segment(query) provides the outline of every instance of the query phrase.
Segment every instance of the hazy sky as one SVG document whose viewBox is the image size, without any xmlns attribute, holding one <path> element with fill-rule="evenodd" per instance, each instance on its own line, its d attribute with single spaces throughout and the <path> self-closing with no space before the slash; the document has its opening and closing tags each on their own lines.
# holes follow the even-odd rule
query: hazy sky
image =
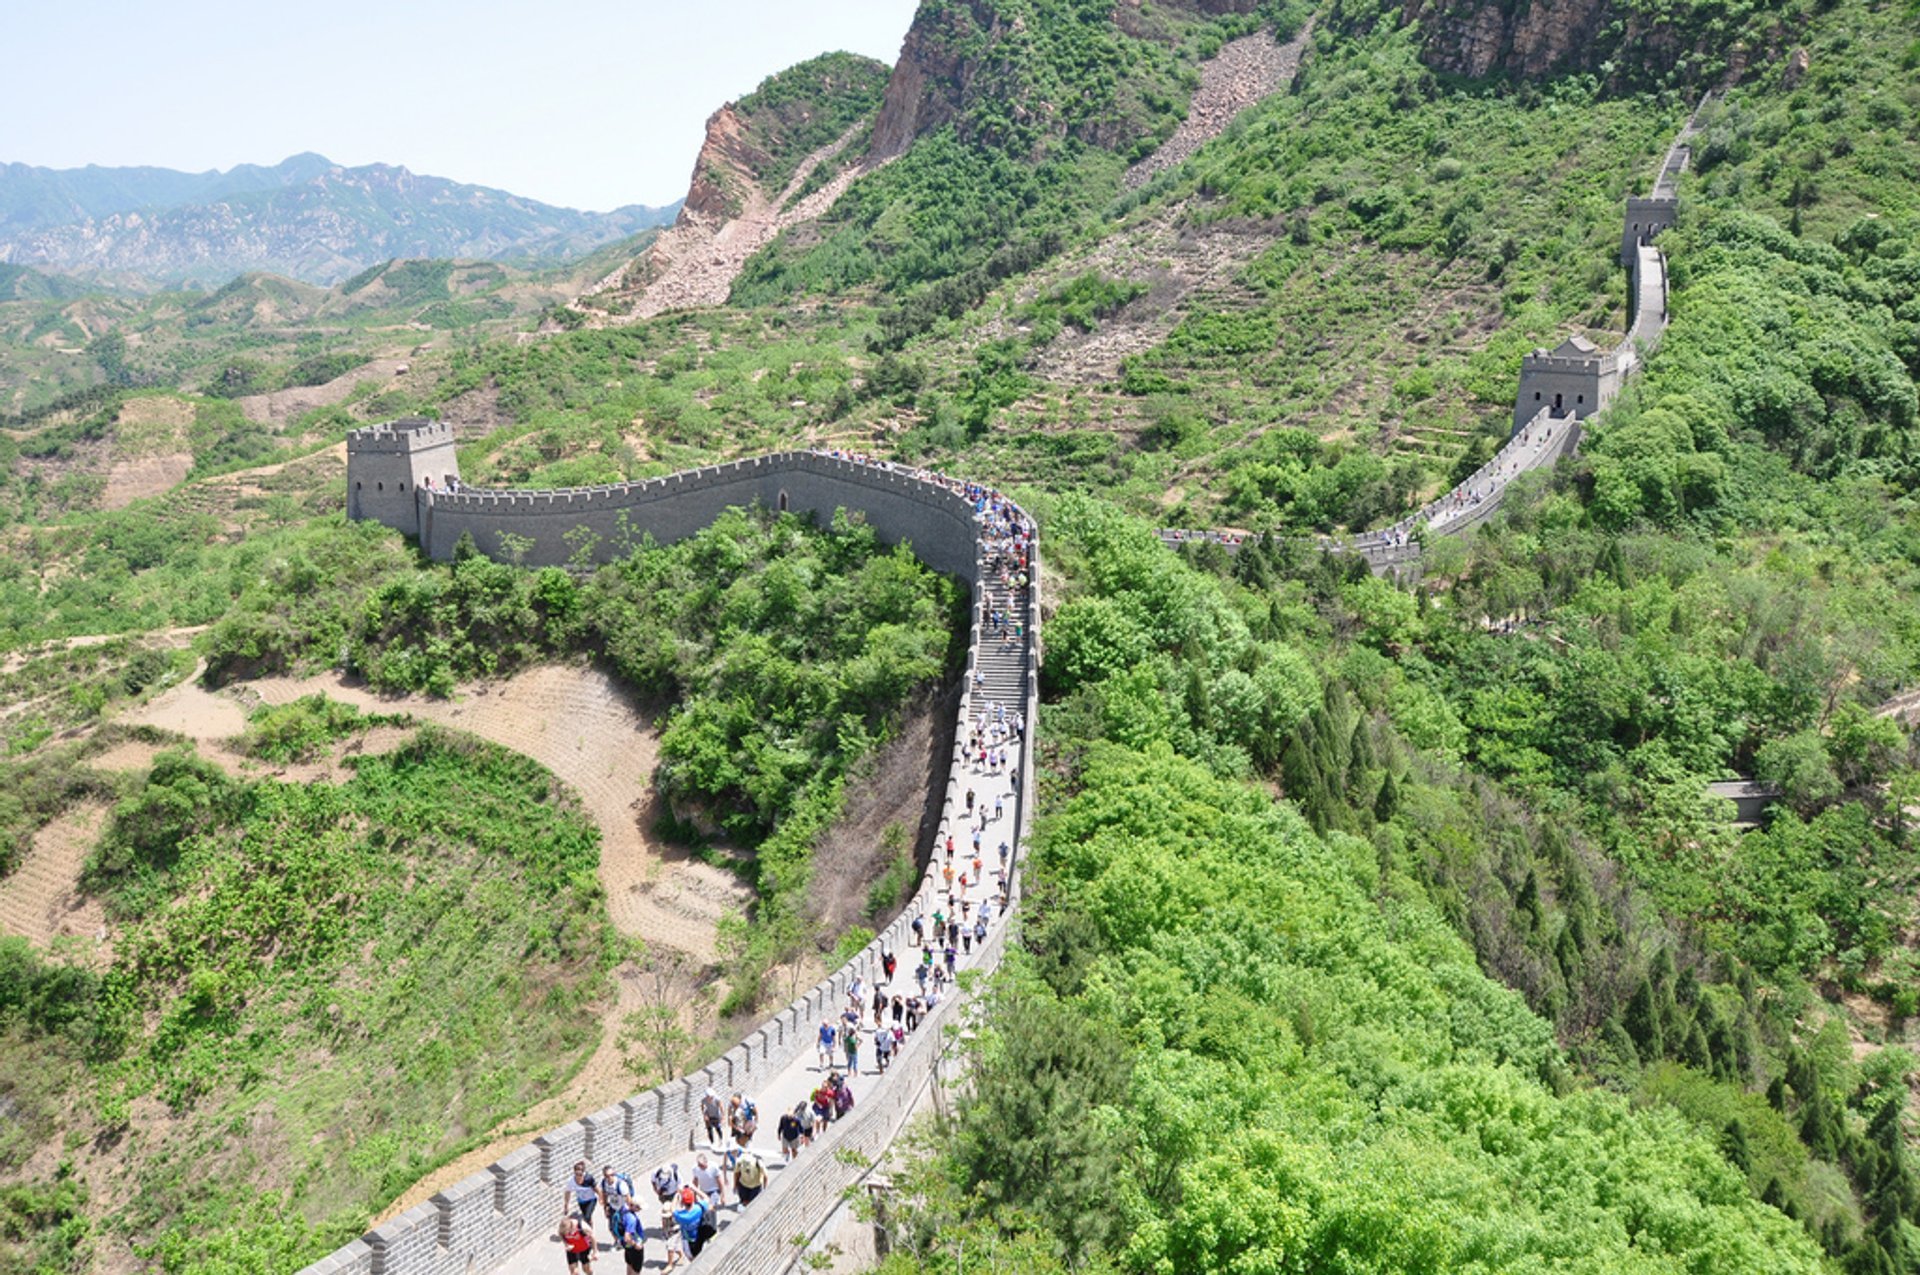
<svg viewBox="0 0 1920 1275">
<path fill-rule="evenodd" d="M 316 151 L 348 166 L 380 161 L 567 206 L 600 210 L 627 203 L 666 204 L 683 195 L 708 114 L 778 70 L 827 50 L 847 49 L 893 63 L 914 11 L 914 0 L 550 0 L 529 4 L 487 0 L 325 0 L 311 5 L 259 0 L 67 0 L 8 6 L 6 74 L 11 109 L 0 119 L 0 160 L 57 167 L 148 164 L 195 171 Z"/>
</svg>

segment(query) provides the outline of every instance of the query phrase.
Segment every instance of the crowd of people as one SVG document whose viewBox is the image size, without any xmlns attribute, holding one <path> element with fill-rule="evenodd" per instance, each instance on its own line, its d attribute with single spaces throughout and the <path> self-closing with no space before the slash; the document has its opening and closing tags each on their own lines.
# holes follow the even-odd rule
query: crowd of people
<svg viewBox="0 0 1920 1275">
<path fill-rule="evenodd" d="M 874 982 L 855 976 L 838 1015 L 819 1022 L 813 1063 L 802 1082 L 785 1075 L 776 1083 L 788 1089 L 773 1130 L 778 1156 L 755 1149 L 761 1117 L 755 1102 L 739 1090 L 725 1098 L 709 1087 L 699 1102 L 698 1136 L 706 1143 L 687 1166 L 677 1159 L 638 1179 L 610 1162 L 596 1176 L 586 1160 L 579 1161 L 562 1193 L 560 1237 L 569 1270 L 590 1270 L 598 1254 L 614 1252 L 631 1272 L 645 1268 L 651 1246 L 658 1246 L 668 1270 L 694 1260 L 718 1232 L 724 1215 L 747 1211 L 768 1184 L 770 1171 L 793 1163 L 836 1122 L 854 1112 L 857 1086 L 879 1083 L 916 1031 L 951 994 L 962 963 L 984 947 L 993 926 L 1010 905 L 1009 879 L 1019 832 L 1012 825 L 1027 724 L 1022 702 L 1007 703 L 983 693 L 972 696 L 964 737 L 970 785 L 935 833 L 938 868 L 913 906 L 909 930 L 914 958 L 883 950 Z M 921 471 L 915 475 L 967 498 L 979 523 L 984 565 L 981 596 L 982 647 L 997 637 L 1003 646 L 1025 643 L 1034 541 L 1033 525 L 1017 507 L 993 490 Z M 843 452 L 834 457 L 896 470 L 900 468 Z"/>
</svg>

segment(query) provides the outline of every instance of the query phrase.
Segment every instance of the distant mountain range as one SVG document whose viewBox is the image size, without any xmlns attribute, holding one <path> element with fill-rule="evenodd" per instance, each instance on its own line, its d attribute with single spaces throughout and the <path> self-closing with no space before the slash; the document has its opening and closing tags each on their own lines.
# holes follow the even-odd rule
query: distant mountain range
<svg viewBox="0 0 1920 1275">
<path fill-rule="evenodd" d="M 130 285 L 219 284 L 244 271 L 265 270 L 328 286 L 391 258 L 558 259 L 673 221 L 679 207 L 631 205 L 600 214 L 556 207 L 493 189 L 410 172 L 389 164 L 343 167 L 320 155 L 304 152 L 271 167 L 248 165 L 196 174 L 151 167 L 52 169 L 15 163 L 0 165 L 0 262 Z"/>
</svg>

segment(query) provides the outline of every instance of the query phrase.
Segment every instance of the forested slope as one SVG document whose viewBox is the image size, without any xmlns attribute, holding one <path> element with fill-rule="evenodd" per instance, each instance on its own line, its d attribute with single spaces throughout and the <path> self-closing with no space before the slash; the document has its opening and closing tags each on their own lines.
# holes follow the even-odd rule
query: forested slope
<svg viewBox="0 0 1920 1275">
<path fill-rule="evenodd" d="M 1875 708 L 1920 681 L 1920 512 L 1913 499 L 1920 339 L 1920 18 L 1909 5 L 1545 7 L 1507 14 L 1483 64 L 1458 62 L 1472 16 L 1451 5 L 1103 4 L 1071 0 L 929 0 L 859 145 L 891 159 L 749 262 L 727 306 L 508 342 L 431 306 L 461 333 L 377 395 L 271 434 L 204 402 L 181 433 L 201 473 L 301 446 L 376 412 L 487 412 L 461 456 L 469 480 L 543 485 L 610 481 L 778 444 L 847 446 L 1010 486 L 1041 519 L 1049 584 L 1041 805 L 1027 941 L 968 1050 L 974 1095 L 903 1172 L 894 1270 L 956 1271 L 984 1251 L 1014 1269 L 1920 1271 L 1914 1153 L 1920 866 L 1911 831 L 1920 764 L 1905 724 Z M 396 541 L 338 525 L 338 474 L 321 463 L 229 500 L 199 481 L 121 514 L 89 512 L 84 485 L 40 462 L 120 439 L 122 389 L 18 424 L 7 503 L 19 568 L 0 581 L 7 644 L 205 622 L 223 675 L 349 652 L 372 676 L 415 687 L 593 642 L 644 681 L 712 672 L 730 688 L 688 725 L 684 773 L 735 774 L 730 818 L 764 837 L 755 785 L 838 771 L 902 686 L 830 639 L 709 661 L 694 613 L 636 623 L 635 598 L 698 583 L 680 566 L 567 584 L 477 562 L 421 566 Z M 1521 351 L 1625 327 L 1618 213 L 1705 89 L 1714 88 L 1668 253 L 1673 324 L 1644 373 L 1555 474 L 1523 481 L 1473 539 L 1427 544 L 1420 581 L 1399 587 L 1303 549 L 1290 533 L 1381 524 L 1481 461 L 1506 431 Z M 27 660 L 8 740 L 21 756 L 22 833 L 99 793 L 46 762 L 50 736 L 144 691 L 156 671 L 119 645 Z M 1293 37 L 1313 18 L 1300 74 L 1187 161 L 1129 192 L 1122 174 L 1175 128 L 1209 53 L 1260 30 Z M 937 590 L 911 607 L 881 665 L 938 667 Z M 1280 531 L 1235 555 L 1160 547 L 1155 522 Z M 1738 773 L 1782 790 L 1760 827 L 1740 832 L 1704 785 Z M 17 1213 L 85 1224 L 68 1179 L 37 1168 Z M 847 123 L 873 107 L 876 73 L 818 114 L 783 98 L 784 119 Z M 287 341 L 242 372 L 282 382 L 333 347 Z M 1595 39 L 1534 64 L 1535 10 Z M 42 1001 L 9 992 L 9 1049 L 31 1036 Z M 828 626 L 840 603 L 810 583 L 795 615 Z M 191 1039 L 231 1041 L 235 1021 L 212 1016 Z M 61 676 L 92 688 L 54 705 L 44 688 Z"/>
</svg>

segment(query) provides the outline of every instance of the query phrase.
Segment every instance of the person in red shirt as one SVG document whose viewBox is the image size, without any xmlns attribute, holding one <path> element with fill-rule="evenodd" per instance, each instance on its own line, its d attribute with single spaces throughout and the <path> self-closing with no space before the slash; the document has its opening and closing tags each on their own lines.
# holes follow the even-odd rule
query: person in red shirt
<svg viewBox="0 0 1920 1275">
<path fill-rule="evenodd" d="M 574 1271 L 576 1267 L 583 1271 L 590 1271 L 594 1253 L 594 1239 L 576 1218 L 568 1217 L 562 1223 L 561 1236 L 569 1272 Z"/>
</svg>

